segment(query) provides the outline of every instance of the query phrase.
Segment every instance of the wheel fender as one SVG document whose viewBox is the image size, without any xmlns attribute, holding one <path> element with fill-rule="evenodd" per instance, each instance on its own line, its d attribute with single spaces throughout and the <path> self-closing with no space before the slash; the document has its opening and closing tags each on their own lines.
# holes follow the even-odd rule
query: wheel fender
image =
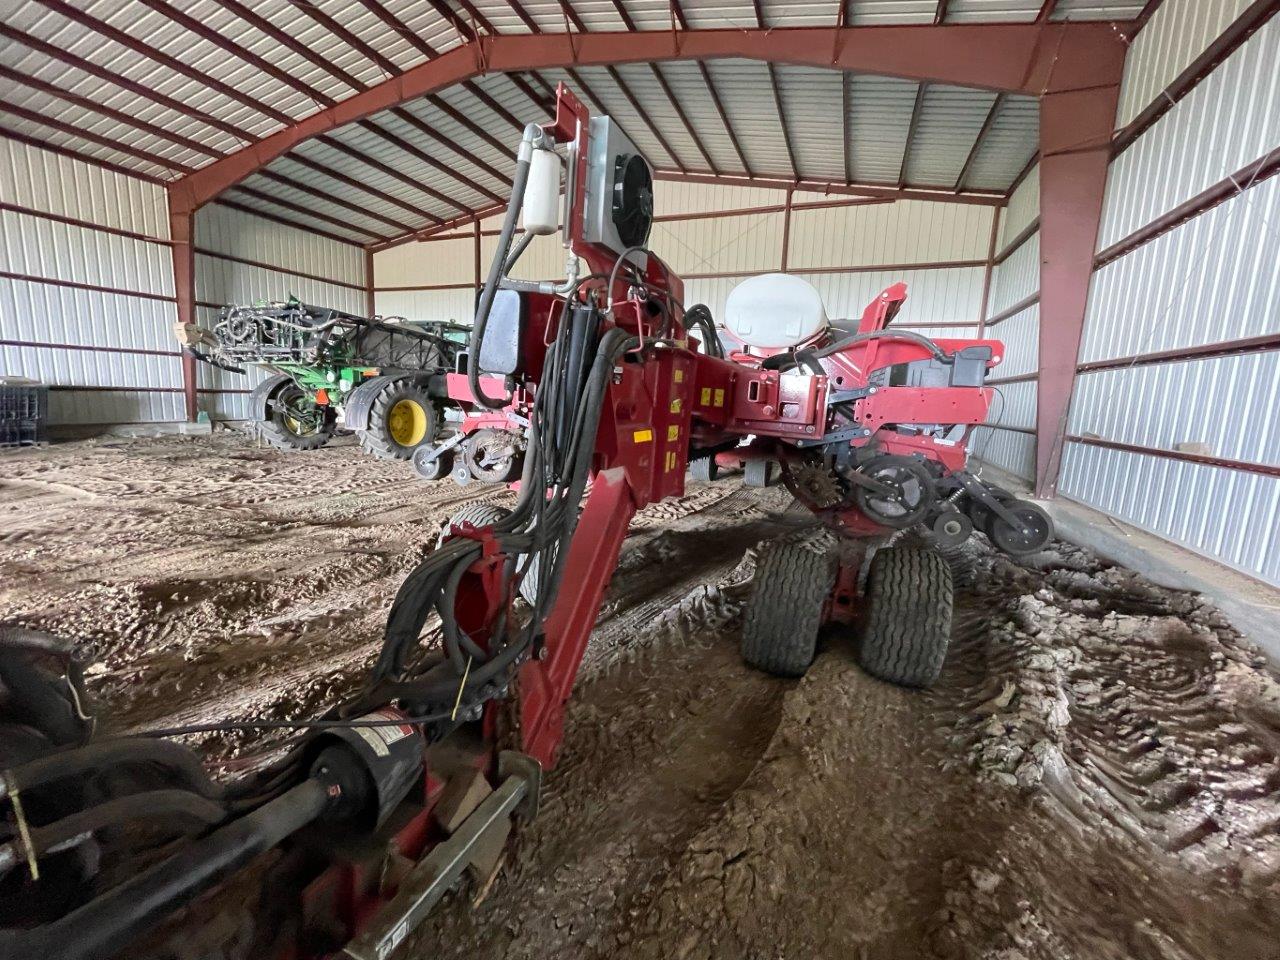
<svg viewBox="0 0 1280 960">
<path fill-rule="evenodd" d="M 271 419 L 270 400 L 279 389 L 293 379 L 286 374 L 281 374 L 269 378 L 256 385 L 250 393 L 249 399 L 248 412 L 251 418 L 256 421 L 261 422 Z"/>
<path fill-rule="evenodd" d="M 399 378 L 391 376 L 377 376 L 365 381 L 355 388 L 346 396 L 343 406 L 344 425 L 348 430 L 363 431 L 368 429 L 371 409 L 379 393 L 385 388 Z"/>
</svg>

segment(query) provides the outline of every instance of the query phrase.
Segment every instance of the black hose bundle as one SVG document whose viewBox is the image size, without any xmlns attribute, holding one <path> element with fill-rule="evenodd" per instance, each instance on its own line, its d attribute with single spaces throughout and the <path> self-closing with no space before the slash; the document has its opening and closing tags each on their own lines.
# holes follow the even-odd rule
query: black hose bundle
<svg viewBox="0 0 1280 960">
<path fill-rule="evenodd" d="M 702 344 L 703 352 L 709 356 L 721 359 L 725 358 L 725 350 L 716 330 L 710 309 L 705 304 L 697 304 L 684 311 L 684 326 L 688 332 L 697 331 L 702 334 Z"/>
</svg>

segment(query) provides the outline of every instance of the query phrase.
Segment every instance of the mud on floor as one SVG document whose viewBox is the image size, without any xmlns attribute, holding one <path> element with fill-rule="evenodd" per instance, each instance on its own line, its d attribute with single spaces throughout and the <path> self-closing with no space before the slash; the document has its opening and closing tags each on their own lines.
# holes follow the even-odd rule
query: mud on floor
<svg viewBox="0 0 1280 960">
<path fill-rule="evenodd" d="M 941 683 L 931 692 L 908 692 L 870 679 L 857 668 L 855 638 L 832 633 L 805 679 L 784 683 L 743 668 L 735 651 L 757 543 L 800 522 L 780 490 L 744 491 L 732 477 L 641 513 L 634 525 L 582 669 L 560 765 L 548 778 L 542 817 L 522 834 L 500 879 L 477 907 L 466 890 L 447 900 L 405 951 L 404 957 L 971 958 L 1272 958 L 1280 954 L 1280 685 L 1214 608 L 1063 544 L 1018 564 L 978 547 L 976 584 L 960 594 L 951 653 Z M 0 623 L 23 623 L 77 638 L 97 662 L 91 688 L 117 729 L 227 717 L 299 716 L 354 688 L 375 650 L 390 597 L 452 511 L 493 489 L 417 483 L 404 465 L 373 462 L 341 444 L 301 458 L 256 449 L 237 436 L 77 444 L 6 458 L 0 482 Z M 241 742 L 208 741 L 213 757 L 237 752 Z"/>
</svg>

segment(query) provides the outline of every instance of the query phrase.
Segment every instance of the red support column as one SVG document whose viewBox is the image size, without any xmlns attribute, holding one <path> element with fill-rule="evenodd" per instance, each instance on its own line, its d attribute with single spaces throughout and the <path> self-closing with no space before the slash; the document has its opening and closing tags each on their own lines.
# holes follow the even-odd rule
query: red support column
<svg viewBox="0 0 1280 960">
<path fill-rule="evenodd" d="M 792 214 L 793 208 L 793 189 L 788 189 L 785 202 L 780 263 L 780 272 L 785 273 L 788 268 Z"/>
<path fill-rule="evenodd" d="M 1095 252 L 1111 150 L 1111 138 L 1119 91 L 1119 76 L 1111 84 L 1042 95 L 1040 108 L 1041 186 L 1040 244 L 1041 248 L 1040 326 L 1036 458 L 1036 497 L 1051 498 L 1056 495 Z"/>
<path fill-rule="evenodd" d="M 193 324 L 197 322 L 195 299 L 194 212 L 179 212 L 174 209 L 174 205 L 170 201 L 170 235 L 178 322 Z M 195 422 L 198 414 L 196 361 L 192 355 L 184 350 L 182 357 L 183 388 L 186 417 L 189 422 Z"/>
<path fill-rule="evenodd" d="M 372 248 L 364 247 L 364 262 L 365 276 L 364 280 L 365 292 L 365 316 L 372 318 L 376 313 L 374 278 L 374 256 Z"/>
</svg>

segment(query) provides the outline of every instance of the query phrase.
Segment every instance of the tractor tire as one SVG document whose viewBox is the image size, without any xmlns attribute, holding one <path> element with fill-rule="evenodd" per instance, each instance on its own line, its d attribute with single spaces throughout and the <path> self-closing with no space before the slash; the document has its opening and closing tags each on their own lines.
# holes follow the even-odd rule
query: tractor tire
<svg viewBox="0 0 1280 960">
<path fill-rule="evenodd" d="M 706 483 L 715 481 L 718 476 L 718 465 L 713 454 L 689 461 L 689 476 L 692 481 Z"/>
<path fill-rule="evenodd" d="M 367 429 L 357 431 L 361 447 L 367 453 L 377 458 L 387 460 L 408 460 L 417 448 L 434 440 L 438 432 L 440 418 L 433 402 L 425 390 L 406 379 L 391 380 L 381 388 L 370 408 Z"/>
<path fill-rule="evenodd" d="M 775 461 L 764 459 L 748 459 L 744 465 L 743 482 L 745 486 L 753 488 L 763 488 L 774 485 L 778 481 L 780 474 L 778 465 Z"/>
<path fill-rule="evenodd" d="M 455 525 L 467 522 L 476 527 L 489 526 L 509 516 L 511 511 L 506 508 L 484 503 L 473 503 L 457 511 L 443 528 L 437 539 L 437 548 L 443 544 L 450 529 Z M 535 556 L 520 583 L 519 594 L 532 606 L 536 605 L 537 591 L 537 572 L 540 558 Z"/>
<path fill-rule="evenodd" d="M 740 650 L 745 662 L 756 668 L 780 677 L 801 677 L 814 659 L 818 634 L 823 624 L 827 601 L 835 583 L 838 559 L 826 539 L 804 540 L 789 538 L 772 541 L 763 547 L 757 562 L 752 591 L 744 612 L 744 623 Z"/>
<path fill-rule="evenodd" d="M 285 410 L 279 409 L 280 405 L 290 406 L 305 400 L 307 394 L 291 381 L 286 381 L 272 393 L 268 401 L 271 405 L 267 419 L 256 422 L 257 435 L 273 448 L 286 452 L 312 451 L 323 447 L 335 435 L 336 417 L 331 408 L 320 408 L 321 423 L 309 427 L 298 418 L 290 417 Z"/>
<path fill-rule="evenodd" d="M 867 672 L 883 680 L 907 687 L 928 687 L 936 681 L 941 672 L 949 643 L 954 599 L 952 575 L 946 560 L 935 549 L 914 545 L 887 547 L 876 552 L 871 562 L 865 594 L 867 614 L 859 661 Z"/>
</svg>

